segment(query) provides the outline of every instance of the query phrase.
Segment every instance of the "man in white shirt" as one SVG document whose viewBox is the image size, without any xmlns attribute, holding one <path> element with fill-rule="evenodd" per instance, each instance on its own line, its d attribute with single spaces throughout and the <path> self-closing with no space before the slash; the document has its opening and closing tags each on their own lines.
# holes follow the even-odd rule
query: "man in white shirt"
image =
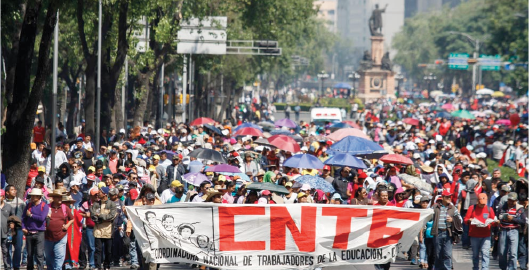
<svg viewBox="0 0 530 270">
<path fill-rule="evenodd" d="M 85 139 L 83 143 L 83 148 L 85 149 L 90 148 L 94 149 L 95 148 L 93 143 L 91 141 L 91 135 L 87 134 L 85 135 Z"/>
<path fill-rule="evenodd" d="M 172 181 L 169 188 L 163 191 L 160 197 L 161 202 L 164 204 L 169 202 L 175 194 L 175 192 L 176 188 L 181 187 L 183 186 L 180 181 L 176 180 L 175 180 L 173 181 Z"/>
<path fill-rule="evenodd" d="M 44 148 L 44 144 L 40 143 L 37 148 L 32 152 L 32 159 L 34 159 L 38 161 L 41 161 L 42 156 L 42 152 Z"/>
<path fill-rule="evenodd" d="M 74 181 L 82 183 L 85 176 L 86 176 L 84 172 L 80 169 L 80 165 L 77 163 L 75 163 L 71 165 L 73 171 L 72 176 L 74 180 Z"/>
</svg>

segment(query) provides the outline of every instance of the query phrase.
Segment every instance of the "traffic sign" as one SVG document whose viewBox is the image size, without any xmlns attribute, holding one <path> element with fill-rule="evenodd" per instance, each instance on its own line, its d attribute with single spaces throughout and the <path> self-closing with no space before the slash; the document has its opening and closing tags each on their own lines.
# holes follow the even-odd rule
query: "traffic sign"
<svg viewBox="0 0 530 270">
<path fill-rule="evenodd" d="M 501 59 L 500 55 L 480 55 L 479 61 L 481 70 L 498 71 L 500 70 L 501 63 Z"/>
<path fill-rule="evenodd" d="M 463 53 L 464 54 L 455 53 L 451 53 L 449 56 L 448 65 L 450 69 L 465 70 L 467 70 L 469 66 L 468 64 L 469 54 Z"/>
</svg>

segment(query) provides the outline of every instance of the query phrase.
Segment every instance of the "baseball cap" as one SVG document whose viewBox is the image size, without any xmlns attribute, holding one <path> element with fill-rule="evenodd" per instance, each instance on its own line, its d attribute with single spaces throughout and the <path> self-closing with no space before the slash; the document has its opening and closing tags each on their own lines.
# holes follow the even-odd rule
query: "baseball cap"
<svg viewBox="0 0 530 270">
<path fill-rule="evenodd" d="M 452 196 L 450 189 L 451 188 L 444 188 L 442 194 L 442 196 Z"/>
<path fill-rule="evenodd" d="M 267 196 L 271 194 L 272 193 L 268 190 L 265 190 L 261 192 L 262 197 L 263 196 Z"/>
<path fill-rule="evenodd" d="M 413 159 L 420 159 L 421 157 L 419 153 L 414 153 L 413 155 Z"/>
<path fill-rule="evenodd" d="M 133 188 L 134 189 L 130 189 L 128 193 L 129 193 L 130 197 L 132 200 L 136 200 L 138 197 L 138 193 L 137 189 Z"/>
<path fill-rule="evenodd" d="M 298 199 L 302 197 L 303 197 L 308 195 L 304 192 L 299 192 L 301 193 L 298 193 L 297 197 Z"/>
<path fill-rule="evenodd" d="M 154 154 L 153 159 L 158 160 L 160 160 L 160 156 L 159 155 L 155 155 Z"/>
<path fill-rule="evenodd" d="M 38 172 L 46 172 L 46 170 L 44 166 L 39 166 L 38 168 Z"/>
<path fill-rule="evenodd" d="M 89 195 L 96 195 L 98 193 L 98 189 L 96 188 L 91 188 L 89 193 L 91 194 Z"/>
<path fill-rule="evenodd" d="M 508 185 L 504 185 L 501 187 L 501 191 L 510 192 L 511 190 L 509 186 Z"/>
<path fill-rule="evenodd" d="M 510 192 L 508 195 L 508 200 L 517 200 L 518 198 L 517 193 L 513 192 Z"/>
<path fill-rule="evenodd" d="M 329 170 L 332 168 L 328 165 L 325 165 L 323 168 L 323 170 Z"/>
<path fill-rule="evenodd" d="M 109 194 L 109 190 L 110 190 L 108 187 L 104 186 L 105 187 L 101 187 L 100 189 L 104 194 L 108 195 Z"/>
<path fill-rule="evenodd" d="M 119 192 L 117 188 L 112 188 L 110 189 L 109 190 L 109 194 L 112 195 L 117 195 Z"/>
<path fill-rule="evenodd" d="M 287 182 L 285 185 L 285 187 L 292 187 L 293 183 L 292 185 L 292 182 Z"/>
<path fill-rule="evenodd" d="M 176 180 L 175 180 L 171 182 L 171 187 L 180 187 L 184 185 L 180 182 L 181 181 Z"/>
<path fill-rule="evenodd" d="M 89 166 L 88 169 L 88 171 L 92 171 L 95 172 L 96 170 L 94 166 Z"/>
<path fill-rule="evenodd" d="M 480 193 L 478 196 L 478 202 L 481 204 L 487 204 L 487 195 L 484 193 Z"/>
<path fill-rule="evenodd" d="M 311 188 L 309 184 L 303 184 L 301 188 L 300 189 L 300 190 L 305 191 L 312 189 Z"/>
<path fill-rule="evenodd" d="M 422 196 L 420 200 L 420 202 L 426 201 L 430 201 L 429 197 L 427 196 Z"/>
<path fill-rule="evenodd" d="M 71 187 L 75 185 L 76 186 L 80 186 L 81 184 L 82 183 L 76 180 L 72 181 L 69 183 L 70 188 Z"/>
<path fill-rule="evenodd" d="M 95 181 L 96 178 L 94 174 L 90 174 L 86 176 L 87 180 Z"/>
</svg>

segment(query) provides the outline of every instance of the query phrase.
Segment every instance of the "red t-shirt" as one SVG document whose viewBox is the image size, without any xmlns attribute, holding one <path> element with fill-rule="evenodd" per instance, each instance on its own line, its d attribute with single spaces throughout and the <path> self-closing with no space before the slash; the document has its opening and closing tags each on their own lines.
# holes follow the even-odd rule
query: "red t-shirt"
<svg viewBox="0 0 530 270">
<path fill-rule="evenodd" d="M 492 208 L 487 206 L 481 207 L 474 207 L 477 205 L 472 205 L 474 206 L 470 206 L 464 219 L 464 221 L 467 225 L 468 220 L 475 218 L 481 222 L 485 222 L 485 220 L 489 218 L 494 219 L 495 215 Z M 469 225 L 469 237 L 478 237 L 482 238 L 491 236 L 491 224 L 486 227 L 478 227 L 475 225 Z M 489 208 L 489 213 L 487 212 Z"/>
<path fill-rule="evenodd" d="M 29 173 L 28 174 L 26 185 L 28 187 L 30 187 L 32 182 L 32 179 L 38 175 L 38 170 L 36 169 L 30 169 Z"/>
<path fill-rule="evenodd" d="M 34 135 L 33 137 L 33 141 L 36 143 L 42 143 L 44 140 L 45 133 L 45 129 L 46 128 L 42 127 L 35 126 L 33 130 Z"/>
<path fill-rule="evenodd" d="M 48 223 L 46 227 L 45 236 L 45 240 L 56 242 L 60 240 L 68 233 L 61 228 L 65 225 L 69 221 L 73 219 L 70 209 L 66 206 L 55 208 L 50 205 L 49 209 L 51 216 Z M 67 216 L 64 215 L 62 207 L 64 207 Z"/>
</svg>

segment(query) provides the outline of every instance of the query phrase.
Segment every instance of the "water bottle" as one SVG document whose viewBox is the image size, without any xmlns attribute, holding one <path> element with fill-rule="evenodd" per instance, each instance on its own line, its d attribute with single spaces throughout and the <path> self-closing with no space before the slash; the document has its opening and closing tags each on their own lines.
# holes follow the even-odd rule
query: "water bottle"
<svg viewBox="0 0 530 270">
<path fill-rule="evenodd" d="M 12 242 L 12 234 L 10 229 L 7 235 L 6 243 L 9 244 L 13 243 Z"/>
</svg>

